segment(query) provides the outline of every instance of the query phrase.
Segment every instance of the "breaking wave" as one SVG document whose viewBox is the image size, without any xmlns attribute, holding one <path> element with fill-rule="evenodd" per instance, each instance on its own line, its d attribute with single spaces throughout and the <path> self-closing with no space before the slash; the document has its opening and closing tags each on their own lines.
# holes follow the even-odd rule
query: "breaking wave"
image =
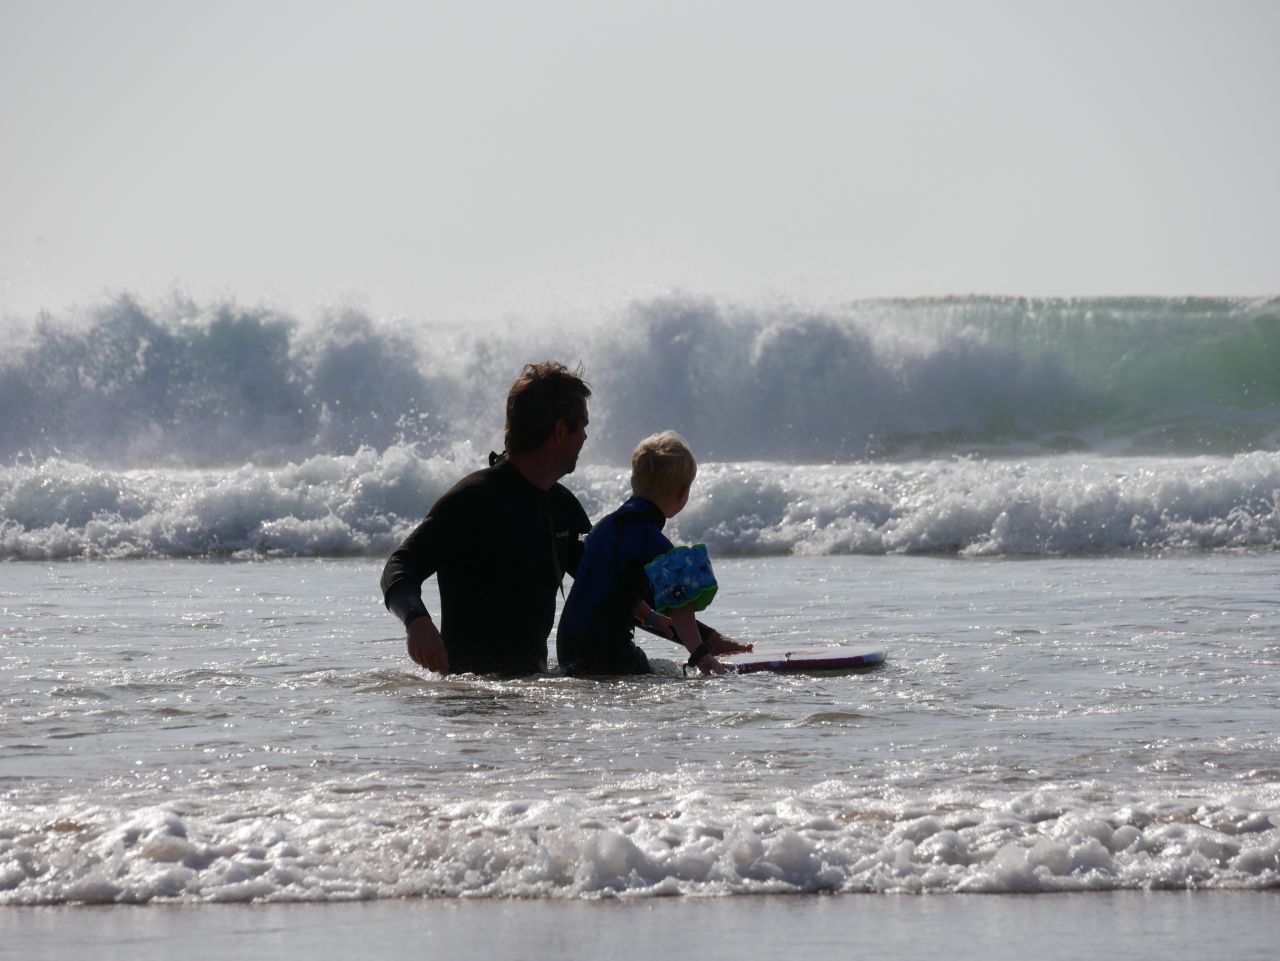
<svg viewBox="0 0 1280 961">
<path fill-rule="evenodd" d="M 1280 300 L 1143 299 L 1039 300 L 982 297 L 862 302 L 823 312 L 780 307 L 747 309 L 684 296 L 636 304 L 594 325 L 472 329 L 375 319 L 348 309 L 302 322 L 274 310 L 178 302 L 153 308 L 125 296 L 79 315 L 9 325 L 8 348 L 0 361 L 0 462 L 54 457 L 113 467 L 271 465 L 410 442 L 427 457 L 461 442 L 493 447 L 500 437 L 503 394 L 523 362 L 548 356 L 582 366 L 594 388 L 592 454 L 619 463 L 641 435 L 677 426 L 704 459 L 821 462 L 969 454 L 1004 456 L 1084 450 L 1115 454 L 1227 454 L 1280 449 Z"/>
</svg>

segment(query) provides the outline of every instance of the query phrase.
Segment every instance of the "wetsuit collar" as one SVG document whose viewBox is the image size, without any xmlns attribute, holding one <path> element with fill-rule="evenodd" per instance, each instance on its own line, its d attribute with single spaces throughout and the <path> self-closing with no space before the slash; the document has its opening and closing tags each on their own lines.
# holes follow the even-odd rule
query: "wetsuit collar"
<svg viewBox="0 0 1280 961">
<path fill-rule="evenodd" d="M 514 463 L 510 461 L 505 452 L 501 454 L 490 452 L 489 459 L 490 468 L 493 468 L 515 477 L 530 488 L 544 494 L 548 493 L 532 482 Z"/>
<path fill-rule="evenodd" d="M 619 513 L 639 513 L 646 519 L 657 525 L 659 529 L 664 527 L 667 519 L 660 509 L 652 501 L 639 495 L 632 495 L 619 509 Z"/>
</svg>

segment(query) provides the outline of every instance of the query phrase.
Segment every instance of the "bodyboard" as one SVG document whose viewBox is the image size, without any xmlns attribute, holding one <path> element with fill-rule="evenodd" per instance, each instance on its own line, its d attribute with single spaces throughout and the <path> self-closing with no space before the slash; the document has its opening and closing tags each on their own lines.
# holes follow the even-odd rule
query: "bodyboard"
<svg viewBox="0 0 1280 961">
<path fill-rule="evenodd" d="M 845 673 L 872 668 L 883 663 L 886 658 L 886 652 L 883 648 L 861 647 L 832 647 L 765 654 L 754 652 L 718 656 L 719 660 L 731 671 L 741 674 L 763 672 L 790 673 Z"/>
</svg>

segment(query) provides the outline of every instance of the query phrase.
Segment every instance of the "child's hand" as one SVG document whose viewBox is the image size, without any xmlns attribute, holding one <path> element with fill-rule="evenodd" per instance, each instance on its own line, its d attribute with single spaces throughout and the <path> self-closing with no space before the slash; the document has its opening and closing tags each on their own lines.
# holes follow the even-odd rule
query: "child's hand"
<svg viewBox="0 0 1280 961">
<path fill-rule="evenodd" d="M 718 655 L 750 652 L 754 649 L 752 644 L 742 644 L 716 631 L 708 641 L 712 655 Z"/>
<path fill-rule="evenodd" d="M 703 657 L 697 664 L 698 669 L 704 674 L 709 675 L 713 674 L 720 675 L 727 673 L 727 668 L 712 655 L 708 654 Z"/>
<path fill-rule="evenodd" d="M 673 620 L 669 617 L 659 613 L 655 613 L 653 621 L 652 628 L 670 640 L 675 638 L 675 626 Z"/>
</svg>

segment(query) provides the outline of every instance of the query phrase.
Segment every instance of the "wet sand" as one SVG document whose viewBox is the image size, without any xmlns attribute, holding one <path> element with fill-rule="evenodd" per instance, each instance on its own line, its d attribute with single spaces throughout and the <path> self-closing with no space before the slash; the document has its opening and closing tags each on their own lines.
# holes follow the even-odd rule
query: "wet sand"
<svg viewBox="0 0 1280 961">
<path fill-rule="evenodd" d="M 497 900 L 408 900 L 353 903 L 9 908 L 0 909 L 0 933 L 5 955 L 35 961 L 81 957 L 135 961 L 243 957 L 273 961 L 348 961 L 382 957 L 479 958 L 646 961 L 674 954 L 710 961 L 727 961 L 786 954 L 808 957 L 865 957 L 883 961 L 927 957 L 981 961 L 1052 961 L 1090 957 L 1117 959 L 1270 959 L 1280 938 L 1280 890 L 1256 892 L 1137 893 L 1133 892 L 1050 895 L 833 896 L 677 898 L 592 902 Z"/>
</svg>

